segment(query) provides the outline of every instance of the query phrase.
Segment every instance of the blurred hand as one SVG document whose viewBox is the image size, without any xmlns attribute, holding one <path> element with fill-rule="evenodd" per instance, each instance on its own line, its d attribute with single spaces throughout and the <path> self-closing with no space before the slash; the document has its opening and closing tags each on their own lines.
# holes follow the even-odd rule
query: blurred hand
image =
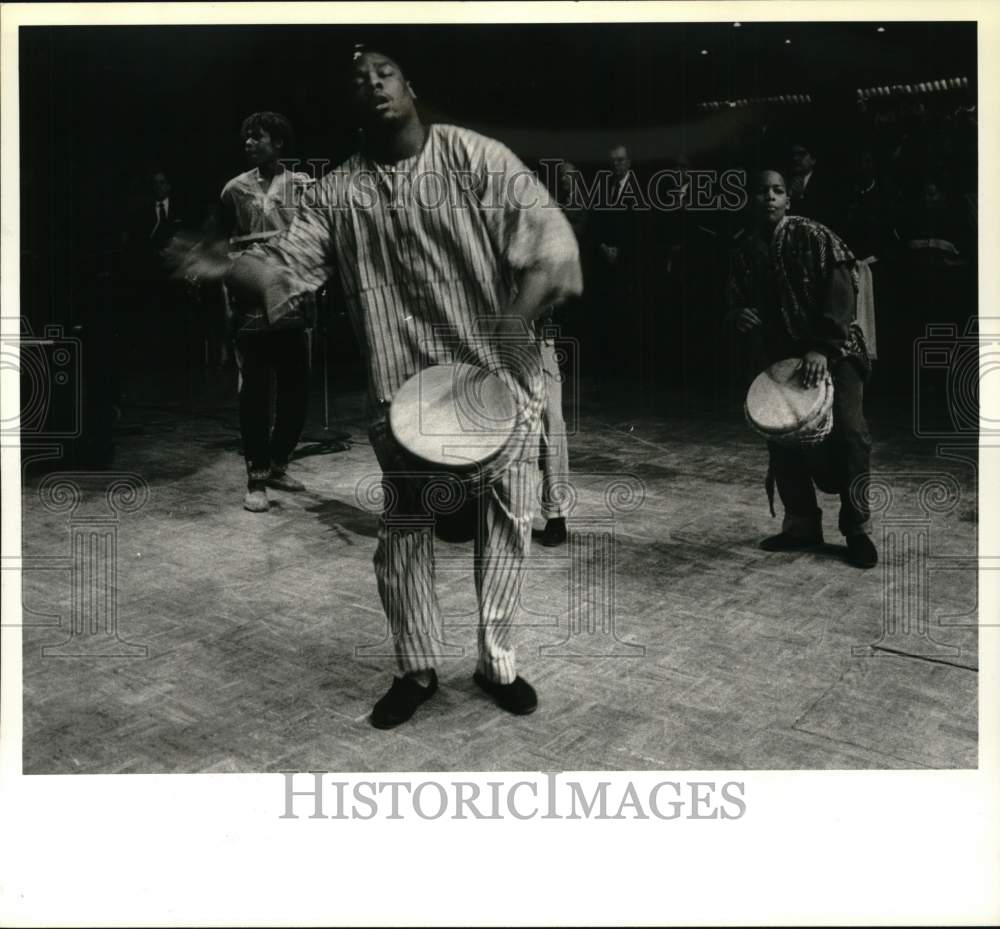
<svg viewBox="0 0 1000 929">
<path fill-rule="evenodd" d="M 228 256 L 229 248 L 227 240 L 207 240 L 189 233 L 178 233 L 164 250 L 163 256 L 174 277 L 191 281 L 217 281 L 222 279 L 230 269 L 232 263 Z"/>
<path fill-rule="evenodd" d="M 739 332 L 744 333 L 762 325 L 762 321 L 755 308 L 744 307 L 737 311 L 734 322 L 736 327 Z"/>
<path fill-rule="evenodd" d="M 828 369 L 828 364 L 826 356 L 820 352 L 810 350 L 802 359 L 798 368 L 803 386 L 809 388 L 814 387 L 827 377 Z"/>
</svg>

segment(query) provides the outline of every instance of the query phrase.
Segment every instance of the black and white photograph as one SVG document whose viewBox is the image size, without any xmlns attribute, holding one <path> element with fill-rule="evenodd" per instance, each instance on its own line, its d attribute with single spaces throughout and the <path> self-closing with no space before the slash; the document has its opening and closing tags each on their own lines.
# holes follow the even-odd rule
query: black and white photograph
<svg viewBox="0 0 1000 929">
<path fill-rule="evenodd" d="M 814 772 L 873 797 L 910 777 L 933 809 L 932 784 L 978 784 L 996 767 L 979 655 L 997 654 L 996 405 L 1000 318 L 979 211 L 996 146 L 980 122 L 995 90 L 984 78 L 993 26 L 978 5 L 776 4 L 551 4 L 551 16 L 495 4 L 395 5 L 218 4 L 72 5 L 4 6 L 3 224 L 4 791 L 87 791 L 260 783 L 267 828 L 289 833 L 312 820 L 409 820 L 492 867 L 488 819 L 528 831 L 527 819 L 578 820 L 596 856 L 620 842 L 593 820 L 630 821 L 656 849 L 655 830 L 699 829 L 709 850 L 755 818 L 754 778 L 765 796 Z M 636 900 L 616 910 L 578 909 L 594 887 L 561 911 L 548 904 L 473 912 L 368 898 L 363 910 L 294 911 L 300 924 L 578 924 L 766 921 L 765 911 L 705 897 L 698 911 Z M 877 908 L 808 906 L 803 876 L 771 924 L 898 919 L 988 924 L 1000 916 L 998 895 L 966 868 L 967 887 L 884 887 Z M 277 909 L 176 909 L 154 894 L 147 909 L 108 910 L 136 925 L 281 925 Z M 100 905 L 52 910 L 3 890 L 5 925 L 99 925 Z M 392 870 L 428 866 L 389 822 L 366 887 L 392 887 Z M 998 863 L 995 792 L 965 853 Z M 855 842 L 900 841 L 915 863 L 941 839 L 872 828 Z M 512 880 L 536 851 L 503 844 Z M 780 828 L 804 829 L 788 800 Z"/>
</svg>

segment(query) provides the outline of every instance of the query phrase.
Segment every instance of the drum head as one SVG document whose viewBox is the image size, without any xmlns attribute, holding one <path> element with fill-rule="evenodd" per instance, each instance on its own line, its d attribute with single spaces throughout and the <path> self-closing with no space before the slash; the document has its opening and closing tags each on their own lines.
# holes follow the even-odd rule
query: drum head
<svg viewBox="0 0 1000 929">
<path fill-rule="evenodd" d="M 481 368 L 466 364 L 447 364 L 426 368 L 412 377 L 399 389 L 390 406 L 389 424 L 396 441 L 410 454 L 431 465 L 457 471 L 473 469 L 496 456 L 509 441 L 516 423 L 516 406 L 512 393 L 497 376 Z"/>
<path fill-rule="evenodd" d="M 778 435 L 797 432 L 821 417 L 829 395 L 829 385 L 824 381 L 812 388 L 803 387 L 798 370 L 800 359 L 792 358 L 776 362 L 755 378 L 749 389 L 746 402 L 746 412 L 753 425 L 762 432 Z"/>
</svg>

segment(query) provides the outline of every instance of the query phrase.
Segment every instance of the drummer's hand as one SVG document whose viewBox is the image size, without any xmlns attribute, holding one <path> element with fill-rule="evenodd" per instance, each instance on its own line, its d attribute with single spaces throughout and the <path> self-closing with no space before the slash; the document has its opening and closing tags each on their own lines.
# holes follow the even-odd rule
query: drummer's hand
<svg viewBox="0 0 1000 929">
<path fill-rule="evenodd" d="M 808 388 L 815 387 L 826 378 L 828 371 L 828 363 L 825 355 L 817 351 L 809 351 L 801 360 L 799 369 L 803 386 Z"/>
<path fill-rule="evenodd" d="M 164 258 L 174 277 L 183 279 L 213 281 L 221 280 L 229 270 L 232 263 L 228 257 L 229 246 L 225 240 L 206 240 L 187 233 L 181 233 L 174 237 L 164 251 Z"/>
<path fill-rule="evenodd" d="M 530 384 L 533 369 L 540 361 L 540 356 L 534 346 L 534 337 L 531 326 L 522 318 L 516 315 L 507 315 L 496 318 L 492 328 L 492 335 L 497 356 L 502 367 L 510 372 L 518 379 Z"/>
<path fill-rule="evenodd" d="M 745 307 L 736 312 L 735 325 L 738 331 L 742 333 L 748 332 L 752 329 L 762 325 L 762 320 L 754 308 Z"/>
<path fill-rule="evenodd" d="M 492 336 L 499 344 L 514 344 L 530 342 L 532 334 L 530 325 L 521 317 L 516 315 L 504 315 L 496 318 L 492 327 Z"/>
</svg>

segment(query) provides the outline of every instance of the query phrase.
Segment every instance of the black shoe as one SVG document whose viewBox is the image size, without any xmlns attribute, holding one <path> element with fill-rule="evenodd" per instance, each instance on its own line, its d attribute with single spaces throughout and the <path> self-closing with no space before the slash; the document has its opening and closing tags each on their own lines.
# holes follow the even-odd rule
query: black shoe
<svg viewBox="0 0 1000 929">
<path fill-rule="evenodd" d="M 291 476 L 283 469 L 274 468 L 271 472 L 266 482 L 269 487 L 289 492 L 301 492 L 306 489 L 304 484 Z"/>
<path fill-rule="evenodd" d="M 804 550 L 816 547 L 823 544 L 822 536 L 811 538 L 801 538 L 783 532 L 765 539 L 759 544 L 761 549 L 770 552 L 778 552 Z"/>
<path fill-rule="evenodd" d="M 432 669 L 430 684 L 425 687 L 409 677 L 395 677 L 389 690 L 374 706 L 370 719 L 373 726 L 379 729 L 389 729 L 409 720 L 420 705 L 434 695 L 438 687 L 436 673 Z"/>
<path fill-rule="evenodd" d="M 846 537 L 848 553 L 847 561 L 857 568 L 868 569 L 875 567 L 878 562 L 878 554 L 873 542 L 867 534 L 855 534 Z"/>
<path fill-rule="evenodd" d="M 562 544 L 566 541 L 567 535 L 566 522 L 564 518 L 552 518 L 547 521 L 539 541 L 542 546 L 553 547 Z"/>
<path fill-rule="evenodd" d="M 537 707 L 537 695 L 533 687 L 518 675 L 511 684 L 501 684 L 492 682 L 477 670 L 474 674 L 474 680 L 479 687 L 492 696 L 500 707 L 515 715 L 527 715 L 533 713 Z"/>
</svg>

